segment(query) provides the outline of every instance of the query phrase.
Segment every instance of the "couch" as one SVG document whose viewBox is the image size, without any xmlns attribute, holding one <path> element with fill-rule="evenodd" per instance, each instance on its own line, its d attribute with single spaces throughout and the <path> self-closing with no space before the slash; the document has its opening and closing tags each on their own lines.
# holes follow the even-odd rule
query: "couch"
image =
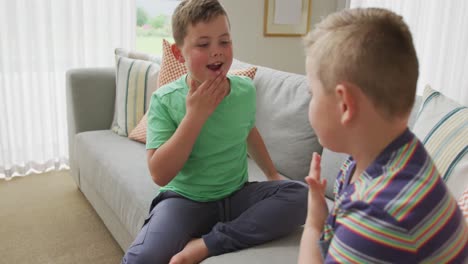
<svg viewBox="0 0 468 264">
<path fill-rule="evenodd" d="M 67 105 L 69 148 L 71 172 L 73 179 L 94 208 L 124 252 L 138 233 L 147 214 L 150 203 L 158 191 L 158 187 L 152 180 L 146 165 L 146 153 L 144 144 L 116 134 L 110 129 L 113 121 L 116 84 L 115 68 L 81 68 L 67 71 Z M 310 97 L 305 76 L 276 70 L 271 68 L 259 66 L 254 81 L 257 91 L 257 112 L 256 125 L 263 137 L 276 167 L 281 174 L 293 180 L 302 180 L 307 175 L 311 156 L 314 151 L 322 153 L 322 174 L 329 182 L 326 194 L 328 203 L 332 203 L 333 199 L 332 187 L 340 166 L 346 155 L 322 149 L 308 122 L 307 112 Z M 302 229 L 298 228 L 295 232 L 287 236 L 256 247 L 206 259 L 203 263 L 296 263 Z M 249 159 L 249 178 L 253 181 L 263 181 L 265 178 L 256 164 Z M 415 121 L 422 97 L 418 96 L 410 119 L 411 126 Z M 244 68 L 247 64 L 235 60 L 233 67 Z"/>
</svg>

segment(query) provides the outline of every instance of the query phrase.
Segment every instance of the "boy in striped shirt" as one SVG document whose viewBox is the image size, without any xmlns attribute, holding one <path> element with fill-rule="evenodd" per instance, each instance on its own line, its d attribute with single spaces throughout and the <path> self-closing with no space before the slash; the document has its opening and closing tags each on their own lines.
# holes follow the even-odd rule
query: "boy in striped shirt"
<svg viewBox="0 0 468 264">
<path fill-rule="evenodd" d="M 343 152 L 352 155 L 342 166 L 335 187 L 335 203 L 327 218 L 328 213 L 324 199 L 325 181 L 320 179 L 320 156 L 314 153 L 311 164 L 310 173 L 306 180 L 309 185 L 308 215 L 301 243 L 299 263 L 418 263 L 422 262 L 439 263 L 465 263 L 468 259 L 468 230 L 460 210 L 444 184 L 432 160 L 421 143 L 407 127 L 409 116 L 414 102 L 418 73 L 418 62 L 410 31 L 401 17 L 387 10 L 371 8 L 345 10 L 331 15 L 322 21 L 305 39 L 307 56 L 306 67 L 312 95 L 309 111 L 309 120 L 323 146 L 337 152 Z"/>
</svg>

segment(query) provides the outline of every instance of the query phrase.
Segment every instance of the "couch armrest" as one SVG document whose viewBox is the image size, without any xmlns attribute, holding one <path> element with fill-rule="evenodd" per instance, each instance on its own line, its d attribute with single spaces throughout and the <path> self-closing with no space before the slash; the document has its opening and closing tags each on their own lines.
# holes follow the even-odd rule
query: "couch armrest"
<svg viewBox="0 0 468 264">
<path fill-rule="evenodd" d="M 79 187 L 79 173 L 74 154 L 74 147 L 75 135 L 81 132 L 96 130 L 110 129 L 113 121 L 116 85 L 114 68 L 82 68 L 69 70 L 66 74 L 66 98 L 69 151 L 69 161 L 72 175 Z"/>
</svg>

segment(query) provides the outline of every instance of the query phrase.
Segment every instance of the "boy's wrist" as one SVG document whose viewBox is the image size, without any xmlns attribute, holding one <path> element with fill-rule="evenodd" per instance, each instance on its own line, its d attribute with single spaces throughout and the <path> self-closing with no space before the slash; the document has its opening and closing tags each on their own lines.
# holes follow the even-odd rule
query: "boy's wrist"
<svg viewBox="0 0 468 264">
<path fill-rule="evenodd" d="M 183 128 L 186 132 L 195 136 L 194 141 L 198 135 L 202 129 L 204 124 L 206 121 L 206 119 L 200 118 L 201 117 L 193 114 L 189 114 L 187 113 L 185 117 L 182 120 L 180 126 L 179 124 L 179 129 Z"/>
<path fill-rule="evenodd" d="M 307 229 L 314 230 L 312 231 L 317 232 L 318 232 L 320 235 L 322 231 L 325 224 L 325 221 L 322 221 L 320 220 L 314 215 L 309 214 L 309 211 L 308 213 L 305 224 L 304 223 L 304 228 Z"/>
<path fill-rule="evenodd" d="M 314 228 L 306 227 L 306 225 L 304 228 L 304 232 L 308 232 L 310 234 L 315 238 L 317 238 L 314 240 L 320 240 L 320 239 L 322 235 L 322 230 L 319 230 Z"/>
<path fill-rule="evenodd" d="M 187 112 L 184 118 L 185 119 L 191 123 L 198 124 L 202 127 L 204 123 L 205 123 L 208 118 L 209 117 L 204 117 L 203 115 L 199 115 L 191 111 L 187 111 Z"/>
</svg>

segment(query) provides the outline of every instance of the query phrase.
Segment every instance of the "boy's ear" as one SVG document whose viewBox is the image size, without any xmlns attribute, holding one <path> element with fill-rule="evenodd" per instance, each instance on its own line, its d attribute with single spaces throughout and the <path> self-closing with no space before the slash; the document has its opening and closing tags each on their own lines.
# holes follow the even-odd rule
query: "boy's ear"
<svg viewBox="0 0 468 264">
<path fill-rule="evenodd" d="M 171 44 L 171 50 L 174 56 L 179 62 L 184 63 L 185 61 L 184 57 L 183 56 L 181 51 L 178 46 L 174 43 L 175 44 Z"/>
<path fill-rule="evenodd" d="M 341 116 L 341 122 L 344 126 L 349 125 L 351 121 L 355 118 L 357 111 L 357 106 L 356 97 L 354 89 L 357 88 L 352 85 L 347 83 L 340 83 L 335 87 L 335 92 L 338 99 L 339 109 Z"/>
</svg>

